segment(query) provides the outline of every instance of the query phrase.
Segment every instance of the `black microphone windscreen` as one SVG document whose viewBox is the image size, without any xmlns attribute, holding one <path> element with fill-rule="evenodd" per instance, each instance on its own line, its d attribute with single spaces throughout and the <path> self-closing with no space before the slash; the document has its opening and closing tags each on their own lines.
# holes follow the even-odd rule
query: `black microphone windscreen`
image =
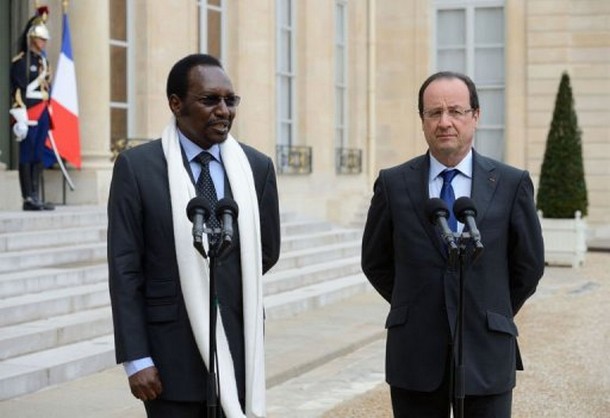
<svg viewBox="0 0 610 418">
<path fill-rule="evenodd" d="M 431 223 L 436 224 L 437 217 L 440 216 L 447 218 L 449 217 L 449 211 L 445 201 L 439 198 L 431 198 L 426 202 L 425 209 L 426 214 L 428 218 Z"/>
<path fill-rule="evenodd" d="M 201 196 L 197 196 L 190 200 L 187 206 L 186 210 L 188 218 L 192 222 L 195 215 L 198 211 L 203 213 L 205 219 L 207 220 L 211 211 L 210 206 L 208 202 L 205 198 Z"/>
<path fill-rule="evenodd" d="M 233 214 L 231 215 L 236 218 L 239 212 L 237 203 L 233 199 L 226 197 L 224 197 L 217 202 L 216 207 L 216 213 L 217 217 L 218 217 L 227 211 L 229 211 Z"/>
<path fill-rule="evenodd" d="M 471 212 L 468 214 L 476 218 L 477 212 L 476 207 L 472 199 L 468 197 L 464 196 L 457 199 L 454 203 L 453 210 L 456 217 L 461 223 L 466 223 L 464 222 L 467 212 Z"/>
</svg>

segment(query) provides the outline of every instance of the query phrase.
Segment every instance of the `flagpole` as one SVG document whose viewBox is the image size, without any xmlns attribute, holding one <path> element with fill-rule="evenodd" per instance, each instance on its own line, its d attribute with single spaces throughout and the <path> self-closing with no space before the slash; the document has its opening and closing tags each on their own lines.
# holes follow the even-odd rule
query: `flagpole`
<svg viewBox="0 0 610 418">
<path fill-rule="evenodd" d="M 54 153 L 59 167 L 63 175 L 63 176 L 71 190 L 71 191 L 75 191 L 75 186 L 63 162 L 62 158 L 59 153 L 53 135 L 52 130 L 49 130 L 48 135 L 49 142 L 51 143 L 52 149 Z"/>
</svg>

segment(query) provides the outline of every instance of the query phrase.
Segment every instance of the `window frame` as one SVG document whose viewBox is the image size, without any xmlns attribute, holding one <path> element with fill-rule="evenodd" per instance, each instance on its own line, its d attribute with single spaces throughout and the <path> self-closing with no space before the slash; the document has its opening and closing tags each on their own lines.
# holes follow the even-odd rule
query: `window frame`
<svg viewBox="0 0 610 418">
<path fill-rule="evenodd" d="M 284 146 L 292 146 L 297 144 L 296 136 L 297 130 L 296 87 L 296 2 L 293 0 L 276 0 L 276 43 L 277 47 L 276 60 L 276 133 L 276 144 Z M 286 54 L 288 55 L 289 71 L 283 69 L 281 64 L 284 57 L 280 49 L 282 45 L 281 38 L 286 31 L 289 34 Z M 283 86 L 282 81 L 288 81 L 289 94 L 288 115 L 286 119 L 282 118 L 282 106 L 285 105 L 282 100 Z M 290 9 L 288 26 L 283 24 L 282 17 L 282 2 L 288 4 Z M 284 124 L 288 125 L 289 138 L 282 138 L 282 128 Z"/>
<path fill-rule="evenodd" d="M 347 0 L 335 0 L 335 35 L 334 39 L 335 55 L 335 75 L 334 79 L 335 97 L 335 146 L 338 148 L 346 148 L 349 144 L 348 134 L 349 124 L 349 113 L 348 109 L 349 105 L 348 97 L 349 89 L 348 54 L 348 41 L 349 37 L 348 24 L 348 4 Z M 338 33 L 339 28 L 337 24 L 339 17 L 340 9 L 342 9 L 342 15 L 341 13 L 343 33 Z M 340 109 L 338 104 L 340 96 L 344 107 Z M 341 50 L 342 56 L 342 60 L 338 59 L 339 48 Z M 342 82 L 337 77 L 340 70 Z M 343 64 L 342 68 L 338 68 L 340 61 Z"/>
<path fill-rule="evenodd" d="M 506 22 L 506 0 L 436 0 L 432 6 L 433 10 L 431 14 L 433 20 L 431 64 L 434 71 L 440 71 L 438 60 L 439 51 L 445 50 L 456 49 L 459 45 L 447 47 L 438 47 L 439 11 L 461 10 L 465 12 L 464 18 L 465 42 L 463 46 L 464 54 L 464 73 L 470 77 L 476 83 L 480 101 L 482 92 L 493 90 L 501 90 L 504 103 L 504 114 L 500 115 L 503 123 L 484 123 L 480 119 L 478 133 L 501 131 L 503 137 L 491 156 L 504 161 L 506 149 L 506 62 L 506 23 L 504 29 L 502 43 L 491 43 L 477 44 L 475 37 L 475 17 L 477 10 L 498 8 L 502 10 L 505 24 Z M 482 48 L 501 48 L 503 52 L 504 75 L 502 82 L 490 83 L 482 83 L 475 78 L 476 66 L 476 51 Z M 475 147 L 482 146 L 475 136 Z M 488 109 L 482 107 L 482 111 L 488 111 Z"/>
<path fill-rule="evenodd" d="M 228 31 L 227 26 L 227 9 L 226 0 L 219 0 L 220 6 L 214 5 L 209 3 L 208 0 L 198 0 L 199 23 L 199 34 L 198 45 L 200 53 L 209 53 L 208 48 L 208 14 L 209 10 L 220 13 L 220 32 L 219 36 L 220 42 L 220 56 L 216 57 L 224 64 L 227 56 L 227 35 Z"/>
</svg>

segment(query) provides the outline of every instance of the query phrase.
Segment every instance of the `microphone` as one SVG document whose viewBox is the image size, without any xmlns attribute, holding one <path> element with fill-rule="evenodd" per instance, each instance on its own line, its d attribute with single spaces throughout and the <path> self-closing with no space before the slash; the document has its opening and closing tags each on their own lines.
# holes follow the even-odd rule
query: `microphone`
<svg viewBox="0 0 610 418">
<path fill-rule="evenodd" d="M 426 203 L 425 211 L 430 222 L 438 227 L 442 237 L 449 249 L 450 258 L 453 259 L 457 255 L 458 249 L 453 233 L 450 228 L 447 221 L 449 215 L 449 211 L 445 202 L 439 198 L 431 198 Z"/>
<path fill-rule="evenodd" d="M 463 224 L 467 225 L 470 235 L 474 243 L 475 249 L 473 258 L 476 260 L 484 248 L 481 240 L 481 236 L 476 224 L 475 219 L 477 215 L 477 211 L 474 202 L 468 197 L 464 196 L 457 199 L 454 204 L 453 209 L 457 219 Z"/>
<path fill-rule="evenodd" d="M 215 213 L 217 218 L 220 222 L 222 227 L 218 254 L 220 255 L 229 249 L 233 241 L 233 227 L 238 215 L 238 205 L 232 198 L 225 197 L 217 201 Z"/>
<path fill-rule="evenodd" d="M 205 250 L 203 247 L 203 233 L 205 232 L 204 225 L 207 221 L 210 215 L 211 211 L 208 201 L 203 196 L 197 196 L 190 200 L 187 206 L 186 210 L 188 218 L 193 224 L 192 232 L 193 238 L 193 244 L 198 251 L 202 254 L 204 258 L 206 257 Z"/>
</svg>

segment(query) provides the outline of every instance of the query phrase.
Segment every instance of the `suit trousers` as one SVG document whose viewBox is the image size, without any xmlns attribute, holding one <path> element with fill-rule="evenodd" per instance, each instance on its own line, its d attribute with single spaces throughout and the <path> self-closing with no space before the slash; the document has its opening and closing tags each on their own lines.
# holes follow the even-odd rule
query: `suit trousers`
<svg viewBox="0 0 610 418">
<path fill-rule="evenodd" d="M 144 402 L 145 410 L 146 408 L 147 418 L 208 418 L 208 407 L 207 402 L 187 402 L 169 401 L 161 399 L 155 399 L 157 400 Z M 216 416 L 224 418 L 225 416 L 219 404 Z"/>
<path fill-rule="evenodd" d="M 451 386 L 450 381 L 453 374 L 451 370 L 452 361 L 448 361 L 443 380 L 438 388 L 431 392 L 425 392 L 413 391 L 391 386 L 391 398 L 394 418 L 449 418 L 452 396 L 450 396 Z M 480 396 L 472 396 L 466 395 L 464 401 L 464 418 L 511 418 L 512 390 L 499 394 Z"/>
</svg>

